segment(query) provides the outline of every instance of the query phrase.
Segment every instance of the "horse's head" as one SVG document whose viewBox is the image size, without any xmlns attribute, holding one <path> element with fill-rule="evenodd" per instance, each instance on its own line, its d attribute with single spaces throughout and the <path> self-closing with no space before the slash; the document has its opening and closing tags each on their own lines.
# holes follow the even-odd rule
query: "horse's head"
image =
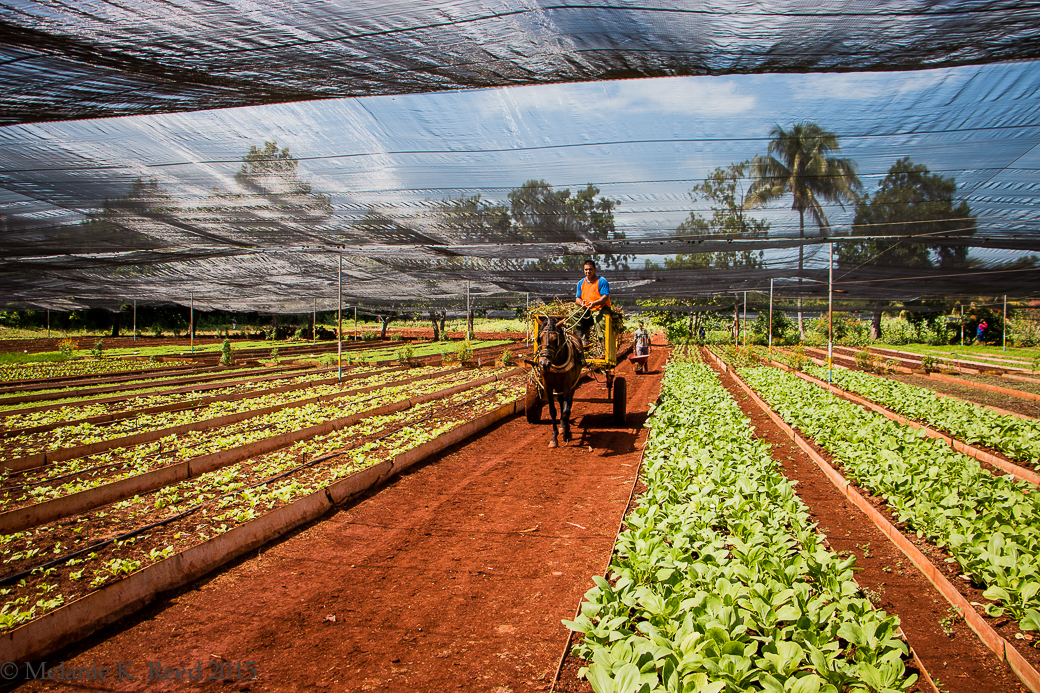
<svg viewBox="0 0 1040 693">
<path fill-rule="evenodd" d="M 539 316 L 538 341 L 539 350 L 537 356 L 538 367 L 544 372 L 548 371 L 560 350 L 566 346 L 566 340 L 560 320 L 554 317 Z"/>
</svg>

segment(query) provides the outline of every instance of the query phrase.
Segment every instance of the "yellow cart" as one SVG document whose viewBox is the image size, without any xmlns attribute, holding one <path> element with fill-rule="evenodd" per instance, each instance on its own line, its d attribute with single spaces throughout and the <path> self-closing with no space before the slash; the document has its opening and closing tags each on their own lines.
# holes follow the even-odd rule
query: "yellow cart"
<svg viewBox="0 0 1040 693">
<path fill-rule="evenodd" d="M 597 373 L 605 376 L 607 394 L 606 398 L 574 398 L 572 402 L 584 402 L 606 404 L 611 404 L 614 424 L 624 425 L 627 413 L 627 384 L 624 377 L 615 375 L 623 322 L 620 316 L 615 313 L 604 321 L 604 332 L 602 341 L 596 341 L 585 350 L 585 372 L 594 378 Z M 538 378 L 531 377 L 528 382 L 525 404 L 526 419 L 530 423 L 540 423 L 542 410 L 548 400 Z M 540 313 L 536 311 L 530 315 L 531 326 L 530 341 L 533 347 L 533 361 L 537 356 L 538 316 L 543 315 L 549 317 L 550 313 Z M 565 325 L 565 331 L 572 332 L 577 319 L 569 319 Z"/>
</svg>

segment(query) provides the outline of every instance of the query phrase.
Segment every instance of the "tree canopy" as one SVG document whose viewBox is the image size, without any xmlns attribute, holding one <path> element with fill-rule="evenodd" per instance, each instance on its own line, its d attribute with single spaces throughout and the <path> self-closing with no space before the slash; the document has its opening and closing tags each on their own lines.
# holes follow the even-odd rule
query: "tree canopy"
<svg viewBox="0 0 1040 693">
<path fill-rule="evenodd" d="M 747 214 L 747 191 L 744 184 L 751 166 L 749 160 L 724 167 L 718 167 L 706 178 L 689 192 L 695 206 L 701 202 L 709 202 L 713 215 L 708 219 L 694 211 L 676 229 L 676 236 L 721 234 L 745 237 L 765 235 L 770 227 L 768 221 L 753 218 Z M 663 260 L 666 269 L 717 268 L 731 269 L 740 267 L 753 268 L 762 266 L 763 253 L 751 251 L 728 251 L 715 253 L 683 254 Z"/>
<path fill-rule="evenodd" d="M 954 202 L 957 186 L 954 179 L 931 173 L 925 165 L 913 164 L 908 157 L 899 160 L 891 168 L 872 197 L 868 195 L 858 202 L 852 228 L 853 236 L 936 236 L 940 235 L 969 236 L 976 232 L 976 219 L 966 201 Z M 839 266 L 852 267 L 867 264 L 882 266 L 961 268 L 967 264 L 968 249 L 963 247 L 873 238 L 839 244 L 837 248 Z"/>
<path fill-rule="evenodd" d="M 841 204 L 855 201 L 861 185 L 856 174 L 856 163 L 849 159 L 830 156 L 831 153 L 840 151 L 838 136 L 811 122 L 795 124 L 788 132 L 778 125 L 771 129 L 767 155 L 758 155 L 752 160 L 751 170 L 754 181 L 748 197 L 748 206 L 759 206 L 788 195 L 792 197 L 792 210 L 799 212 L 800 232 L 804 237 L 804 216 L 807 211 L 817 225 L 821 234 L 830 227 L 821 202 L 827 201 Z"/>
</svg>

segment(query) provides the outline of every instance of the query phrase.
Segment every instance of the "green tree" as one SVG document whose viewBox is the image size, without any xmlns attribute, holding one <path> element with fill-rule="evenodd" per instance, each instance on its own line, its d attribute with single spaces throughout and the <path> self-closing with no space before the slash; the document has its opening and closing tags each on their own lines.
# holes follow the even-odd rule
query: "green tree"
<svg viewBox="0 0 1040 693">
<path fill-rule="evenodd" d="M 449 237 L 463 241 L 479 243 L 488 242 L 500 242 L 513 239 L 512 225 L 508 209 L 504 205 L 488 203 L 478 194 L 473 196 L 463 196 L 459 198 L 447 198 L 442 201 L 439 209 L 442 219 L 442 227 Z"/>
<path fill-rule="evenodd" d="M 762 205 L 789 195 L 793 198 L 791 209 L 799 213 L 800 237 L 804 238 L 805 214 L 809 213 L 822 235 L 830 228 L 822 202 L 834 202 L 843 206 L 845 202 L 855 202 L 861 185 L 856 173 L 856 164 L 851 160 L 830 155 L 840 151 L 838 136 L 811 122 L 796 123 L 788 132 L 777 124 L 771 131 L 767 154 L 753 158 L 751 169 L 753 180 L 747 203 L 751 207 Z M 800 336 L 805 334 L 799 297 L 798 323 Z M 799 275 L 804 267 L 804 247 L 799 247 Z"/>
<path fill-rule="evenodd" d="M 288 147 L 279 150 L 276 141 L 265 142 L 263 149 L 253 144 L 243 159 L 242 165 L 235 177 L 235 181 L 252 192 L 263 194 L 285 194 L 306 195 L 312 192 L 311 184 L 300 179 L 297 171 L 298 161 L 290 153 Z"/>
<path fill-rule="evenodd" d="M 861 199 L 857 204 L 852 229 L 854 236 L 901 236 L 934 235 L 971 236 L 976 232 L 976 218 L 965 200 L 955 204 L 954 199 L 957 187 L 954 179 L 931 173 L 926 166 L 912 163 L 909 158 L 902 158 L 893 165 L 873 196 Z M 880 238 L 871 238 L 856 242 L 841 243 L 836 249 L 840 267 L 856 267 L 862 265 L 928 268 L 934 267 L 949 268 L 964 267 L 967 263 L 968 248 L 934 243 L 916 243 Z"/>
<path fill-rule="evenodd" d="M 713 214 L 709 220 L 695 212 L 691 212 L 689 218 L 681 223 L 676 230 L 676 236 L 724 234 L 745 237 L 762 236 L 768 232 L 770 226 L 767 221 L 750 217 L 746 212 L 748 191 L 743 187 L 751 166 L 749 160 L 726 167 L 717 167 L 701 184 L 695 185 L 690 194 L 695 205 L 702 201 L 710 203 Z M 685 269 L 707 267 L 726 269 L 762 267 L 764 253 L 751 251 L 726 251 L 713 253 L 681 254 L 664 260 L 666 269 Z"/>
<path fill-rule="evenodd" d="M 599 196 L 599 189 L 590 184 L 573 195 L 570 189 L 555 189 L 543 180 L 530 180 L 509 193 L 512 233 L 515 238 L 530 242 L 594 242 L 624 238 L 624 234 L 616 231 L 614 223 L 614 209 L 619 205 L 617 201 Z M 566 269 L 579 269 L 586 258 L 581 256 L 565 256 L 554 260 L 542 259 L 530 264 L 531 269 L 555 270 Z M 627 262 L 632 256 L 606 254 L 596 258 L 605 266 L 617 269 L 628 269 Z"/>
</svg>

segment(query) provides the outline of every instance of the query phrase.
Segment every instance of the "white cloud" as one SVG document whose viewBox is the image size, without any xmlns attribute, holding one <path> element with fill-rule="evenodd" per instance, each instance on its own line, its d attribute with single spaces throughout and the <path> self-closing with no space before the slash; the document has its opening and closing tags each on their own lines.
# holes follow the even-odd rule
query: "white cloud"
<svg viewBox="0 0 1040 693">
<path fill-rule="evenodd" d="M 656 113 L 719 116 L 735 115 L 752 110 L 756 105 L 756 98 L 753 94 L 741 93 L 735 80 L 712 78 L 656 78 L 607 82 L 502 88 L 482 92 L 478 107 L 484 117 L 520 110 L 543 113 L 557 111 L 604 114 L 615 113 Z"/>
<path fill-rule="evenodd" d="M 909 94 L 926 91 L 951 81 L 957 83 L 969 77 L 956 71 L 945 69 L 912 72 L 820 74 L 805 75 L 792 83 L 792 94 L 795 99 L 804 100 L 873 100 L 901 94 Z"/>
</svg>

